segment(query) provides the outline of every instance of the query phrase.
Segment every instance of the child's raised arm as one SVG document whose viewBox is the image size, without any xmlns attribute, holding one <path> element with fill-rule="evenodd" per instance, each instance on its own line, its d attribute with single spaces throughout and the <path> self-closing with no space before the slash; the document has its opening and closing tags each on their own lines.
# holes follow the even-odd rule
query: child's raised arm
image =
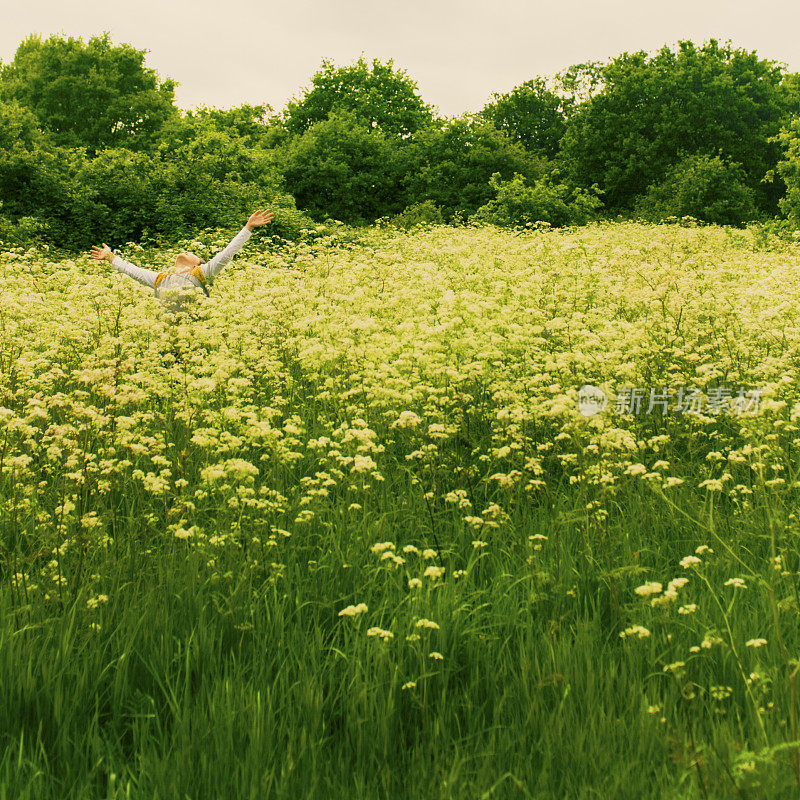
<svg viewBox="0 0 800 800">
<path fill-rule="evenodd" d="M 212 280 L 243 246 L 249 239 L 254 228 L 267 224 L 273 219 L 273 213 L 268 209 L 263 211 L 259 210 L 252 214 L 243 228 L 222 251 L 218 253 L 209 261 L 201 266 L 205 280 Z"/>
<path fill-rule="evenodd" d="M 90 253 L 91 258 L 97 260 L 108 260 L 114 268 L 139 282 L 152 288 L 155 286 L 155 280 L 158 274 L 157 272 L 139 267 L 113 254 L 110 248 L 104 243 L 102 247 L 92 246 Z"/>
</svg>

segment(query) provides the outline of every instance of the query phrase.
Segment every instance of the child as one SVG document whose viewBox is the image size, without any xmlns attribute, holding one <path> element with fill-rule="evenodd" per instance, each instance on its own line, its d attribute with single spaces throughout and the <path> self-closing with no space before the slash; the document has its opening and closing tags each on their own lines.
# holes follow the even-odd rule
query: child
<svg viewBox="0 0 800 800">
<path fill-rule="evenodd" d="M 199 257 L 191 253 L 185 252 L 178 255 L 173 268 L 161 273 L 139 267 L 113 254 L 105 243 L 102 248 L 93 245 L 89 256 L 96 260 L 108 260 L 114 268 L 128 275 L 142 284 L 152 287 L 157 298 L 169 301 L 175 310 L 180 310 L 186 301 L 200 289 L 207 295 L 213 279 L 243 246 L 250 237 L 254 228 L 267 224 L 273 219 L 273 213 L 268 209 L 263 211 L 258 210 L 251 215 L 243 228 L 223 250 L 218 253 L 208 262 L 202 263 Z"/>
</svg>

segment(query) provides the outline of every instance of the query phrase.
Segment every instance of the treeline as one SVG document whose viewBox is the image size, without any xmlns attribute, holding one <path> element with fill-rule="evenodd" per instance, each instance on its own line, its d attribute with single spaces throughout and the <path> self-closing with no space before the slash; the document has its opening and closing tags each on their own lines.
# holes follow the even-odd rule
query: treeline
<svg viewBox="0 0 800 800">
<path fill-rule="evenodd" d="M 624 53 L 608 61 L 575 65 L 551 78 L 534 77 L 505 94 L 495 94 L 479 113 L 443 118 L 420 97 L 416 83 L 390 60 L 339 66 L 325 59 L 306 90 L 277 113 L 267 105 L 222 109 L 201 108 L 182 114 L 174 104 L 175 83 L 145 66 L 145 51 L 112 43 L 107 34 L 89 39 L 28 37 L 8 64 L 0 64 L 0 239 L 37 239 L 76 249 L 98 239 L 117 242 L 172 239 L 204 228 L 235 226 L 251 208 L 267 204 L 277 210 L 275 233 L 292 240 L 311 225 L 331 219 L 357 225 L 388 218 L 396 224 L 482 220 L 508 226 L 543 221 L 555 225 L 580 224 L 601 214 L 661 219 L 689 215 L 708 222 L 733 225 L 779 217 L 800 228 L 800 75 L 749 52 L 711 40 L 700 48 L 687 40 L 654 54 Z"/>
</svg>

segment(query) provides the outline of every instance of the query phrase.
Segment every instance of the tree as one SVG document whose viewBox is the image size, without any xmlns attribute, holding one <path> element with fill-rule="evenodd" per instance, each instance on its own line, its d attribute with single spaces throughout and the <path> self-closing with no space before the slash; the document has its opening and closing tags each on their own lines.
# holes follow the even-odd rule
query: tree
<svg viewBox="0 0 800 800">
<path fill-rule="evenodd" d="M 565 99 L 565 107 L 569 116 L 582 104 L 587 102 L 604 88 L 603 79 L 604 61 L 589 61 L 588 62 L 572 65 L 556 74 L 553 84 L 553 92 Z"/>
<path fill-rule="evenodd" d="M 417 85 L 403 70 L 395 69 L 391 59 L 385 64 L 376 59 L 369 66 L 362 56 L 353 65 L 338 67 L 330 60 L 323 59 L 321 69 L 312 77 L 312 87 L 298 100 L 290 100 L 283 113 L 283 122 L 289 134 L 298 135 L 307 131 L 316 123 L 327 119 L 335 111 L 351 111 L 356 122 L 368 130 L 377 130 L 388 136 L 407 137 L 432 120 L 432 109 L 422 101 L 417 92 Z"/>
<path fill-rule="evenodd" d="M 138 151 L 152 147 L 166 121 L 177 116 L 178 112 L 173 103 L 175 83 L 170 78 L 160 83 L 155 72 L 144 67 L 145 50 L 138 50 L 127 44 L 113 46 L 106 32 L 102 37 L 92 37 L 86 44 L 80 39 L 52 36 L 45 41 L 34 34 L 21 43 L 11 63 L 0 68 L 0 99 L 16 101 L 33 112 L 42 128 L 53 133 L 56 144 L 64 146 L 85 146 L 92 154 L 105 147 L 124 146 Z"/>
<path fill-rule="evenodd" d="M 527 81 L 505 94 L 494 93 L 491 101 L 481 111 L 482 116 L 495 124 L 498 129 L 504 131 L 514 141 L 518 142 L 529 151 L 538 153 L 548 158 L 554 157 L 558 151 L 560 141 L 566 129 L 566 116 L 565 101 L 549 89 L 545 79 L 538 77 Z"/>
<path fill-rule="evenodd" d="M 280 149 L 279 155 L 288 191 L 293 194 L 299 207 L 318 220 L 329 217 L 351 224 L 362 224 L 400 210 L 397 168 L 397 152 L 400 145 L 377 130 L 370 132 L 360 125 L 352 111 L 338 111 L 314 125 Z"/>
<path fill-rule="evenodd" d="M 271 124 L 269 114 L 271 107 L 265 104 L 255 106 L 246 104 L 228 109 L 211 108 L 204 106 L 188 111 L 178 124 L 173 124 L 172 129 L 168 135 L 177 136 L 185 141 L 197 136 L 200 131 L 213 130 L 226 134 L 237 139 L 243 146 L 268 148 Z"/>
<path fill-rule="evenodd" d="M 52 197 L 59 193 L 60 182 L 57 164 L 64 160 L 57 157 L 49 137 L 38 129 L 38 121 L 32 112 L 15 102 L 0 102 L 0 201 L 4 214 L 13 218 L 35 214 L 41 206 L 51 201 Z"/>
<path fill-rule="evenodd" d="M 663 180 L 668 170 L 684 155 L 700 153 L 723 156 L 742 165 L 748 185 L 755 191 L 758 205 L 765 210 L 777 208 L 780 186 L 760 182 L 777 161 L 777 146 L 770 141 L 790 114 L 799 112 L 797 94 L 784 83 L 781 68 L 747 51 L 722 47 L 714 39 L 699 49 L 689 41 L 680 41 L 677 53 L 664 46 L 652 59 L 643 51 L 632 54 L 624 53 L 603 67 L 604 88 L 580 108 L 568 123 L 559 158 L 573 181 L 587 187 L 596 181 L 604 192 L 608 206 L 628 209 L 648 187 Z"/>
<path fill-rule="evenodd" d="M 433 124 L 417 133 L 401 152 L 403 168 L 404 205 L 429 200 L 436 204 L 449 217 L 471 215 L 496 194 L 489 183 L 494 173 L 499 173 L 502 178 L 511 179 L 516 172 L 532 179 L 541 176 L 545 163 L 541 157 L 528 152 L 505 133 L 478 115 L 465 115 Z"/>
<path fill-rule="evenodd" d="M 786 196 L 779 201 L 781 210 L 795 227 L 800 229 L 800 116 L 790 121 L 777 135 L 776 140 L 783 149 L 783 157 L 777 165 L 777 171 L 787 188 Z"/>
<path fill-rule="evenodd" d="M 489 120 L 528 150 L 552 159 L 560 150 L 560 141 L 565 133 L 567 120 L 574 115 L 579 107 L 602 89 L 602 62 L 591 61 L 585 63 L 573 65 L 550 78 L 535 77 L 517 86 L 510 92 L 503 94 L 494 93 L 491 100 L 479 114 Z"/>
</svg>

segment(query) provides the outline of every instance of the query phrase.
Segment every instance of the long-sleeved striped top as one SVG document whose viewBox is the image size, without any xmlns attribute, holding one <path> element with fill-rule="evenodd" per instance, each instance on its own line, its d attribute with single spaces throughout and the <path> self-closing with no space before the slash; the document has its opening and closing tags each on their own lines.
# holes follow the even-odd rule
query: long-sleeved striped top
<svg viewBox="0 0 800 800">
<path fill-rule="evenodd" d="M 156 297 L 162 300 L 166 300 L 181 306 L 183 300 L 196 294 L 197 290 L 204 290 L 198 278 L 188 274 L 169 274 L 156 286 L 156 278 L 161 273 L 139 267 L 116 255 L 111 263 L 114 268 L 141 283 L 154 289 Z M 210 260 L 200 266 L 207 285 L 211 285 L 214 278 L 243 246 L 253 233 L 245 225 L 227 246 Z"/>
</svg>

